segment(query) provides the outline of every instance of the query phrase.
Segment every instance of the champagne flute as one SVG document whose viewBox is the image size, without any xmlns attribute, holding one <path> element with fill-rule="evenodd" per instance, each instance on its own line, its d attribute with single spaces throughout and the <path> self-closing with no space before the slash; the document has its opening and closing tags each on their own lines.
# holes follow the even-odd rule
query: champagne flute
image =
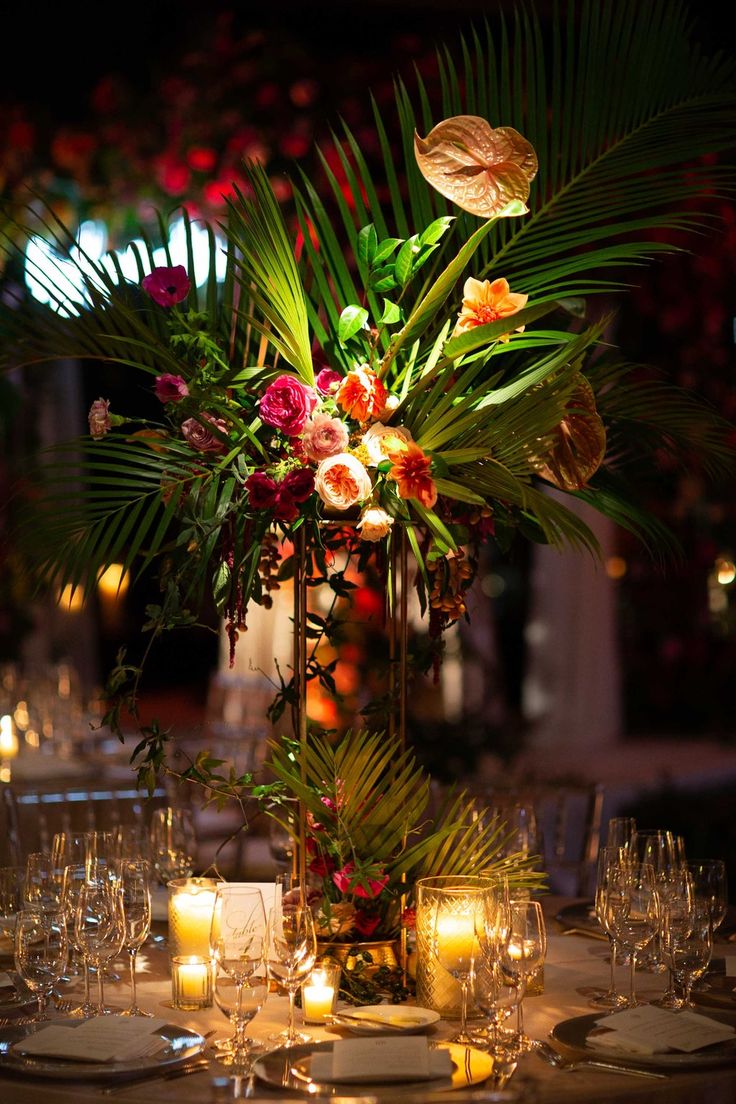
<svg viewBox="0 0 736 1104">
<path fill-rule="evenodd" d="M 276 1037 L 283 1046 L 289 1047 L 308 1040 L 310 1035 L 295 1031 L 295 1000 L 296 990 L 312 970 L 316 957 L 316 934 L 312 913 L 306 902 L 305 894 L 298 894 L 297 903 L 282 901 L 270 910 L 267 924 L 266 959 L 268 974 L 287 989 L 289 1001 L 289 1014 L 287 1030 Z M 293 897 L 297 892 L 293 886 L 289 894 Z"/>
<path fill-rule="evenodd" d="M 136 958 L 138 951 L 148 936 L 151 924 L 151 900 L 148 867 L 147 861 L 123 860 L 120 864 L 120 880 L 124 926 L 123 941 L 122 945 L 129 955 L 131 990 L 130 1006 L 121 1013 L 126 1016 L 148 1017 L 153 1015 L 138 1008 L 136 992 Z"/>
<path fill-rule="evenodd" d="M 75 940 L 81 949 L 87 968 L 91 966 L 96 970 L 98 994 L 97 1013 L 104 1014 L 107 1010 L 104 1003 L 103 972 L 105 964 L 122 950 L 124 923 L 122 912 L 122 898 L 119 882 L 103 864 L 87 864 L 85 879 L 80 887 L 75 918 Z"/>
<path fill-rule="evenodd" d="M 215 1000 L 218 1006 L 230 1019 L 234 1028 L 234 1037 L 217 1043 L 218 1049 L 225 1051 L 220 1060 L 241 1069 L 248 1069 L 253 1049 L 245 1034 L 247 1025 L 263 1004 L 267 994 L 267 982 L 264 965 L 264 948 L 266 921 L 262 896 L 259 890 L 238 884 L 222 884 L 217 889 L 210 933 L 210 952 L 215 964 Z"/>
<path fill-rule="evenodd" d="M 616 967 L 619 947 L 615 932 L 614 915 L 610 906 L 611 900 L 622 887 L 616 882 L 624 877 L 624 869 L 621 864 L 623 846 L 600 848 L 598 858 L 595 897 L 595 908 L 597 919 L 608 937 L 610 953 L 610 983 L 607 991 L 591 998 L 590 1006 L 604 1008 L 616 1008 L 626 1004 L 626 998 L 618 992 L 616 984 Z"/>
<path fill-rule="evenodd" d="M 63 909 L 37 906 L 26 906 L 19 911 L 15 933 L 15 968 L 25 983 L 37 995 L 38 1007 L 34 1020 L 42 1021 L 50 1018 L 46 1011 L 47 1002 L 55 984 L 59 981 L 65 970 L 68 948 L 67 928 Z"/>
<path fill-rule="evenodd" d="M 501 964 L 505 973 L 515 984 L 518 996 L 517 1005 L 517 1027 L 514 1048 L 519 1053 L 535 1048 L 539 1043 L 525 1035 L 523 1019 L 523 998 L 528 979 L 544 961 L 547 948 L 546 928 L 540 902 L 527 899 L 512 899 L 510 905 L 510 922 L 509 937 L 502 951 Z"/>
</svg>

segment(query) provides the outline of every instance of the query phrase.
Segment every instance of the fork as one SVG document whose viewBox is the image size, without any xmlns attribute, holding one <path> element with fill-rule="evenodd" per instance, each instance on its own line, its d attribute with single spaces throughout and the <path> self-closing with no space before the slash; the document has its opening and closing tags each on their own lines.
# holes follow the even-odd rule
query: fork
<svg viewBox="0 0 736 1104">
<path fill-rule="evenodd" d="M 578 1069 L 598 1069 L 630 1076 L 658 1079 L 667 1079 L 667 1074 L 621 1066 L 596 1059 L 569 1059 L 562 1055 L 546 1042 L 541 1042 L 535 1049 L 536 1053 L 549 1064 L 562 1070 L 572 1071 Z"/>
</svg>

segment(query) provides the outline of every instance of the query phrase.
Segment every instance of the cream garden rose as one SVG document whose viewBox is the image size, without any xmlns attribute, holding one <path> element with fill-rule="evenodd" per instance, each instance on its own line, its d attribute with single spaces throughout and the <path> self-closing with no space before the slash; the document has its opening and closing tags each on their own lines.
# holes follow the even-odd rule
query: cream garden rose
<svg viewBox="0 0 736 1104">
<path fill-rule="evenodd" d="M 376 465 L 388 458 L 391 441 L 397 440 L 409 443 L 413 439 L 409 430 L 401 426 L 388 426 L 377 421 L 362 436 L 361 443 L 368 451 L 371 464 Z"/>
<path fill-rule="evenodd" d="M 378 506 L 370 506 L 364 509 L 357 524 L 362 539 L 373 542 L 379 541 L 388 535 L 393 524 L 394 520 L 384 509 Z"/>
<path fill-rule="evenodd" d="M 315 474 L 315 489 L 326 506 L 343 511 L 364 500 L 372 493 L 372 482 L 369 474 L 365 467 L 356 457 L 349 453 L 340 453 L 322 460 Z"/>
</svg>

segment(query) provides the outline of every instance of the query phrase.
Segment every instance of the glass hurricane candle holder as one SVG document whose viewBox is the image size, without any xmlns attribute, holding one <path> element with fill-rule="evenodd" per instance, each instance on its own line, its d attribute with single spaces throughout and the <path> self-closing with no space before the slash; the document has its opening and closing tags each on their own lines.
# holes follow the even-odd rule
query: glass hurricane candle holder
<svg viewBox="0 0 736 1104">
<path fill-rule="evenodd" d="M 169 894 L 168 909 L 169 932 L 168 940 L 172 969 L 172 987 L 173 989 L 174 959 L 199 959 L 209 964 L 209 997 L 208 1004 L 212 1004 L 212 992 L 213 970 L 210 951 L 210 932 L 215 904 L 217 887 L 220 883 L 217 879 L 193 877 L 171 880 L 167 886 Z"/>
<path fill-rule="evenodd" d="M 212 965 L 209 957 L 189 955 L 173 956 L 171 963 L 172 993 L 172 1004 L 176 1009 L 192 1011 L 212 1006 L 213 1000 Z"/>
</svg>

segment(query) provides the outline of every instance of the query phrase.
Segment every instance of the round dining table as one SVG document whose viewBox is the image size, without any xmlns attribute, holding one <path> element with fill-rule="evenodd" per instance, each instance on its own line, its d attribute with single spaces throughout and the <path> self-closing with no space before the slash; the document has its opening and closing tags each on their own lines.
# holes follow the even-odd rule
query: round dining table
<svg viewBox="0 0 736 1104">
<path fill-rule="evenodd" d="M 736 1058 L 733 1064 L 671 1073 L 660 1079 L 598 1069 L 556 1069 L 533 1052 L 523 1055 L 506 1087 L 509 1100 L 518 1099 L 528 1104 L 591 1104 L 660 1101 L 664 1104 L 732 1104 L 736 1097 Z M 209 1066 L 173 1079 L 144 1079 L 105 1086 L 71 1080 L 35 1079 L 3 1072 L 0 1060 L 0 1101 L 4 1104 L 84 1104 L 88 1101 L 118 1101 L 122 1104 L 164 1104 L 170 1102 L 206 1104 L 244 1097 L 273 1101 L 296 1100 L 309 1094 L 275 1088 L 258 1080 L 235 1079 L 208 1049 Z M 548 936 L 543 992 L 524 998 L 525 1031 L 533 1038 L 544 1041 L 559 1022 L 593 1012 L 589 999 L 594 991 L 607 987 L 609 976 L 609 948 L 606 940 L 567 929 L 555 917 L 572 902 L 552 897 L 544 899 Z M 230 1024 L 216 1006 L 193 1013 L 172 1009 L 167 951 L 160 941 L 144 945 L 138 956 L 138 1001 L 141 1007 L 172 1024 L 192 1029 L 203 1035 L 225 1036 L 230 1033 Z M 288 998 L 272 992 L 247 1031 L 253 1039 L 264 1040 L 284 1029 Z M 637 996 L 644 1000 L 656 998 L 664 991 L 667 974 L 637 972 Z M 107 1004 L 124 1008 L 130 995 L 125 961 L 115 966 L 122 980 L 105 986 Z M 476 1102 L 495 1100 L 489 1084 L 442 1094 L 441 1101 Z M 314 1040 L 336 1040 L 347 1035 L 343 1029 L 309 1025 L 308 1030 Z M 441 1021 L 429 1028 L 429 1039 L 448 1039 L 457 1029 L 457 1023 Z M 402 1094 L 400 1085 L 386 1086 L 386 1092 L 361 1099 L 399 1104 Z M 333 1102 L 360 1101 L 361 1095 L 357 1087 L 346 1087 Z M 730 944 L 720 943 L 714 948 L 714 957 L 729 953 Z M 621 967 L 618 979 L 622 988 L 627 986 L 627 970 Z M 435 1094 L 428 1088 L 423 1097 L 430 1104 Z M 64 998 L 79 991 L 62 986 Z"/>
</svg>

